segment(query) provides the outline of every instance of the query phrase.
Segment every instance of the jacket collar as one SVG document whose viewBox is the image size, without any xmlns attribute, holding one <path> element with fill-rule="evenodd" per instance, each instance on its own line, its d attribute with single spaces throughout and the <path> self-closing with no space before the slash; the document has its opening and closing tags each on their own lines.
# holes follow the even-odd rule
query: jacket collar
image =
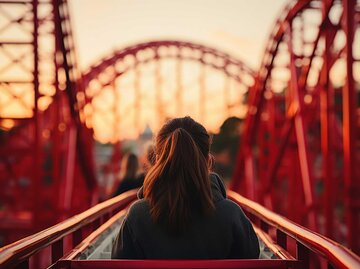
<svg viewBox="0 0 360 269">
<path fill-rule="evenodd" d="M 226 190 L 223 182 L 220 178 L 216 173 L 211 172 L 210 175 L 211 187 L 212 195 L 214 203 L 215 203 L 224 199 L 226 199 L 227 195 L 226 194 Z M 143 187 L 142 187 L 138 190 L 137 195 L 138 199 L 143 199 L 144 197 L 143 191 Z"/>
<path fill-rule="evenodd" d="M 226 191 L 225 187 L 223 182 L 217 174 L 212 172 L 211 174 L 210 172 L 211 189 L 214 203 L 215 203 L 222 200 L 227 198 Z"/>
</svg>

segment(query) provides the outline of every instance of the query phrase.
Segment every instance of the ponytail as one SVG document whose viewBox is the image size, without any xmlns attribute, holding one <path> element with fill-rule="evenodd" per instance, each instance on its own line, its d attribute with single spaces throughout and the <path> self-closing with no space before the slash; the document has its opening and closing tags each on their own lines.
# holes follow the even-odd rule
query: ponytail
<svg viewBox="0 0 360 269">
<path fill-rule="evenodd" d="M 207 156 L 204 155 L 190 133 L 185 129 L 180 127 L 170 132 L 159 132 L 156 149 L 158 158 L 155 164 L 149 171 L 144 182 L 144 197 L 150 201 L 150 210 L 151 216 L 155 222 L 165 225 L 172 232 L 179 232 L 184 231 L 195 215 L 202 214 L 208 214 L 215 208 L 212 200 Z"/>
</svg>

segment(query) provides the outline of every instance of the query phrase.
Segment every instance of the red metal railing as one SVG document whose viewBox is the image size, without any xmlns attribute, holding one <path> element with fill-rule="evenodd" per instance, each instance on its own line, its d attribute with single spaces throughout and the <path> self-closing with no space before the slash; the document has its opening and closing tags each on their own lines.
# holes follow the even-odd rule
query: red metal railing
<svg viewBox="0 0 360 269">
<path fill-rule="evenodd" d="M 314 257 L 321 257 L 326 264 L 327 268 L 360 268 L 360 259 L 357 255 L 338 243 L 299 225 L 277 214 L 270 211 L 259 204 L 252 201 L 232 191 L 229 191 L 229 197 L 243 208 L 249 218 L 266 233 L 274 235 L 275 242 L 284 249 L 294 255 L 299 260 L 303 262 L 302 268 L 309 268 L 311 262 L 319 265 L 319 261 L 314 260 Z M 291 238 L 296 240 L 295 252 L 291 253 L 293 250 L 288 242 Z"/>
<path fill-rule="evenodd" d="M 96 229 L 109 219 L 112 216 L 128 206 L 133 201 L 136 199 L 136 191 L 130 191 L 126 193 L 99 204 L 82 213 L 74 216 L 69 219 L 33 235 L 27 237 L 0 249 L 0 269 L 11 268 L 29 268 L 29 260 L 37 253 L 49 246 L 51 247 L 51 264 L 53 264 L 64 255 L 64 238 L 69 235 L 72 237 L 72 249 L 76 246 L 91 232 Z"/>
<path fill-rule="evenodd" d="M 282 215 L 315 231 L 319 231 L 329 238 L 339 241 L 346 237 L 347 245 L 360 256 L 360 238 L 358 234 L 360 217 L 359 202 L 360 183 L 358 179 L 360 174 L 358 163 L 360 138 L 358 86 L 359 80 L 354 71 L 354 66 L 358 65 L 360 60 L 355 51 L 359 51 L 360 46 L 359 39 L 355 38 L 360 28 L 360 2 L 355 0 L 336 1 L 332 0 L 291 0 L 279 15 L 271 29 L 261 65 L 256 74 L 254 87 L 249 90 L 247 115 L 244 119 L 243 131 L 232 183 L 232 189 Z M 341 73 L 334 70 L 342 63 Z M 342 208 L 342 214 L 336 214 L 338 206 Z M 341 83 L 334 82 L 341 77 Z M 342 41 L 340 45 L 340 34 Z"/>
<path fill-rule="evenodd" d="M 29 258 L 47 246 L 51 246 L 52 252 L 52 267 L 73 268 L 118 268 L 121 262 L 121 268 L 211 268 L 219 267 L 226 268 L 306 268 L 323 266 L 327 268 L 360 268 L 360 258 L 352 252 L 339 244 L 290 221 L 254 202 L 234 192 L 229 191 L 229 198 L 240 205 L 254 223 L 258 234 L 280 259 L 276 260 L 207 260 L 197 261 L 131 260 L 75 260 L 83 250 L 91 244 L 98 236 L 118 219 L 120 215 L 124 215 L 124 210 L 136 197 L 136 191 L 131 191 L 104 202 L 88 210 L 42 232 L 33 235 L 0 249 L 0 268 L 29 268 Z M 63 240 L 66 235 L 71 235 L 73 239 L 71 252 L 64 256 L 64 249 Z M 85 235 L 86 229 L 91 229 L 92 233 Z M 294 240 L 294 247 L 289 243 Z"/>
<path fill-rule="evenodd" d="M 220 268 L 249 269 L 253 268 L 270 269 L 274 269 L 299 268 L 295 266 L 295 261 L 290 261 L 278 259 L 270 260 L 232 260 L 227 260 L 76 260 L 68 261 L 67 267 L 61 267 L 68 269 L 109 269 L 121 268 L 124 269 L 155 269 L 159 268 L 178 269 L 194 268 L 201 269 Z"/>
<path fill-rule="evenodd" d="M 122 210 L 111 218 L 92 233 L 86 238 L 79 245 L 66 255 L 56 264 L 55 268 L 65 268 L 69 269 L 80 268 L 94 269 L 101 268 L 129 268 L 133 269 L 152 268 L 221 268 L 260 268 L 264 269 L 277 268 L 296 268 L 296 265 L 300 263 L 281 248 L 275 244 L 260 230 L 255 228 L 258 235 L 263 241 L 278 257 L 278 259 L 244 260 L 237 259 L 233 260 L 228 259 L 226 260 L 82 260 L 81 255 L 87 252 L 87 250 L 95 249 L 98 241 L 102 234 L 117 222 L 121 217 L 125 215 L 125 210 Z"/>
</svg>

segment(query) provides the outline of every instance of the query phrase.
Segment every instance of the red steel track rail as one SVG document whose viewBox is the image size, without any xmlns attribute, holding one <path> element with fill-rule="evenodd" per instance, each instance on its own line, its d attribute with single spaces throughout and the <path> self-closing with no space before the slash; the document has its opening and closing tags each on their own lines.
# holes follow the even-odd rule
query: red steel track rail
<svg viewBox="0 0 360 269">
<path fill-rule="evenodd" d="M 359 92 L 359 78 L 353 70 L 359 63 L 359 41 L 356 37 L 360 31 L 360 2 L 352 0 L 335 1 L 331 0 L 314 1 L 310 0 L 289 1 L 271 29 L 261 66 L 255 77 L 255 83 L 249 92 L 248 111 L 245 121 L 234 175 L 232 189 L 290 219 L 339 242 L 345 243 L 358 254 L 360 253 L 360 240 L 356 235 L 359 224 L 360 204 L 358 195 L 360 188 L 358 159 L 360 155 L 359 117 L 360 113 Z M 344 33 L 344 42 L 340 46 L 339 37 Z M 335 82 L 342 75 L 343 83 Z M 343 208 L 338 216 L 339 207 Z M 306 34 L 313 32 L 312 37 Z"/>
<path fill-rule="evenodd" d="M 276 242 L 287 250 L 286 240 L 287 236 L 296 240 L 296 259 L 311 263 L 311 256 L 323 256 L 328 264 L 328 268 L 356 268 L 360 268 L 360 258 L 348 249 L 338 243 L 312 231 L 293 222 L 267 209 L 259 204 L 248 199 L 234 192 L 230 191 L 229 196 L 233 201 L 240 205 L 254 223 L 266 232 L 269 232 L 271 228 L 275 229 L 276 237 Z M 309 268 L 304 264 L 303 268 Z"/>
<path fill-rule="evenodd" d="M 138 261 L 92 260 L 83 261 L 74 259 L 88 245 L 122 214 L 127 206 L 136 199 L 136 191 L 131 191 L 97 205 L 86 211 L 50 228 L 0 249 L 0 268 L 29 268 L 29 258 L 48 246 L 52 248 L 52 265 L 55 269 L 58 265 L 66 268 L 118 268 L 121 261 L 123 268 L 213 268 L 217 267 L 232 268 L 286 268 L 290 266 L 294 268 L 308 268 L 312 264 L 319 265 L 318 257 L 323 259 L 322 264 L 330 268 L 360 268 L 360 258 L 349 250 L 335 242 L 311 231 L 293 222 L 234 192 L 230 191 L 229 196 L 234 202 L 240 205 L 257 227 L 259 234 L 259 229 L 270 236 L 268 242 L 273 251 L 282 249 L 283 254 L 278 256 L 282 258 L 277 260 L 224 260 L 212 261 L 208 260 L 200 261 Z M 72 249 L 65 255 L 63 240 L 68 234 L 73 237 Z M 295 240 L 296 246 L 293 255 L 289 242 L 291 238 Z M 92 230 L 86 234 L 86 229 Z M 275 236 L 270 235 L 275 231 Z"/>
<path fill-rule="evenodd" d="M 135 58 L 134 65 L 122 70 L 118 75 L 125 73 L 128 69 L 132 69 L 138 64 L 161 58 L 176 58 L 186 60 L 194 60 L 199 61 L 206 65 L 210 66 L 216 69 L 223 70 L 228 76 L 233 78 L 241 83 L 243 83 L 241 75 L 244 73 L 252 77 L 255 72 L 241 61 L 235 58 L 230 55 L 213 48 L 196 43 L 172 40 L 159 40 L 149 42 L 141 43 L 123 48 L 104 58 L 89 67 L 83 74 L 83 79 L 84 87 L 86 88 L 90 81 L 96 78 L 107 68 L 114 65 L 117 62 L 123 61 L 126 56 L 132 56 Z M 154 52 L 151 57 L 142 60 L 139 56 L 139 52 L 149 49 Z M 163 47 L 170 48 L 168 47 L 177 49 L 176 53 L 170 53 L 163 55 L 160 51 Z M 199 52 L 195 55 L 191 55 L 181 52 L 185 49 Z M 238 68 L 237 72 L 230 72 L 231 67 L 236 67 Z"/>
<path fill-rule="evenodd" d="M 80 214 L 74 216 L 58 224 L 40 232 L 20 240 L 12 244 L 6 246 L 0 249 L 0 268 L 29 268 L 29 259 L 38 252 L 51 245 L 52 255 L 52 263 L 54 263 L 64 255 L 64 238 L 69 235 L 72 236 L 72 249 L 76 246 L 91 232 L 96 229 L 115 214 L 128 206 L 132 201 L 136 199 L 136 191 L 130 191 L 125 194 L 116 197 L 99 204 Z"/>
</svg>

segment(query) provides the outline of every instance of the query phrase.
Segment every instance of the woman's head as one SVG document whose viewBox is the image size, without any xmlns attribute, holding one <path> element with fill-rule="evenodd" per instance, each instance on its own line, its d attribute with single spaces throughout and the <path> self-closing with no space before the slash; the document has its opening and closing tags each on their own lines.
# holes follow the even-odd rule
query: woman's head
<svg viewBox="0 0 360 269">
<path fill-rule="evenodd" d="M 210 137 L 206 130 L 202 125 L 191 118 L 191 117 L 187 116 L 187 117 L 171 119 L 163 125 L 156 137 L 155 146 L 155 154 L 159 155 L 165 141 L 174 131 L 178 129 L 182 129 L 186 131 L 191 137 L 202 154 L 207 160 L 209 154 L 210 148 Z"/>
<path fill-rule="evenodd" d="M 189 117 L 171 119 L 161 128 L 156 138 L 155 145 L 156 163 L 149 171 L 145 179 L 144 186 L 144 194 L 145 198 L 149 199 L 151 206 L 151 215 L 155 221 L 163 223 L 169 228 L 174 231 L 179 231 L 187 226 L 195 214 L 204 214 L 212 210 L 214 207 L 212 200 L 209 176 L 209 169 L 208 164 L 210 145 L 210 139 L 209 135 L 204 127 Z"/>
</svg>

